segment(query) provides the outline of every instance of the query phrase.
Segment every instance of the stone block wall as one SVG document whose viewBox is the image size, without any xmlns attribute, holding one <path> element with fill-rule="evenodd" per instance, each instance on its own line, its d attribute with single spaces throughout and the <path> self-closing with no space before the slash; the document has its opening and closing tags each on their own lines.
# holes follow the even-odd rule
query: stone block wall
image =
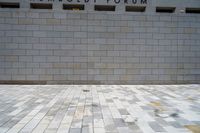
<svg viewBox="0 0 200 133">
<path fill-rule="evenodd" d="M 45 10 L 29 9 L 26 2 L 21 1 L 21 5 L 19 9 L 12 9 L 0 8 L 0 83 L 37 83 L 58 84 L 62 83 L 69 84 L 168 84 L 191 83 L 200 83 L 200 14 L 189 14 L 183 13 L 178 9 L 184 9 L 189 3 L 189 6 L 199 6 L 200 2 L 194 1 L 192 5 L 190 0 L 185 1 L 180 5 L 181 2 L 171 1 L 171 5 L 167 5 L 177 7 L 175 13 L 155 13 L 156 4 L 163 6 L 161 1 L 151 0 L 146 6 L 146 12 L 126 12 L 124 4 L 116 5 L 116 12 L 93 11 L 94 4 L 85 4 L 85 10 L 81 11 L 72 11 L 62 10 L 62 5 L 55 2 L 53 10 Z"/>
</svg>

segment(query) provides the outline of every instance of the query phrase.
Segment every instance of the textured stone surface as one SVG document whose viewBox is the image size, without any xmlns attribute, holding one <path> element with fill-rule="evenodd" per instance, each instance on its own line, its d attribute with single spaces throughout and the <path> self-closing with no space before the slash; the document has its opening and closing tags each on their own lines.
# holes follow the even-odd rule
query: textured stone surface
<svg viewBox="0 0 200 133">
<path fill-rule="evenodd" d="M 156 133 L 160 132 L 169 133 L 199 133 L 200 129 L 200 99 L 199 101 L 200 93 L 200 85 L 156 85 L 124 86 L 126 85 L 112 86 L 106 85 L 102 86 L 96 85 L 33 85 L 35 86 L 27 85 L 0 85 L 0 132 L 3 133 L 60 133 L 138 133 Z M 175 113 L 178 115 L 171 115 Z"/>
<path fill-rule="evenodd" d="M 146 7 L 146 11 L 143 13 L 125 12 L 125 4 L 116 4 L 111 0 L 109 4 L 116 5 L 116 12 L 102 12 L 94 11 L 94 4 L 92 1 L 85 5 L 85 10 L 81 11 L 72 11 L 62 10 L 62 4 L 57 1 L 53 2 L 53 10 L 45 10 L 29 9 L 29 3 L 22 0 L 20 9 L 12 9 L 0 8 L 0 81 L 26 80 L 35 81 L 46 81 L 50 84 L 57 83 L 80 84 L 159 84 L 192 83 L 200 83 L 200 77 L 200 23 L 199 14 L 191 14 L 181 13 L 180 10 L 184 10 L 187 7 L 197 7 L 200 3 L 198 0 L 185 0 L 184 2 L 179 0 L 169 0 L 166 2 L 163 0 L 148 0 Z M 176 7 L 175 13 L 155 13 L 155 6 L 168 7 Z M 96 4 L 106 4 L 106 1 L 98 0 Z M 77 3 L 76 0 L 70 3 Z"/>
</svg>

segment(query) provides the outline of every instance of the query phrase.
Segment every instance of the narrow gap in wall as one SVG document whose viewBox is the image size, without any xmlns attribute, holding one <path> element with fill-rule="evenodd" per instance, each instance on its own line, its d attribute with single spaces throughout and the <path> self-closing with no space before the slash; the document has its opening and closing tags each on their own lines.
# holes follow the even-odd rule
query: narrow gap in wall
<svg viewBox="0 0 200 133">
<path fill-rule="evenodd" d="M 200 14 L 200 8 L 186 8 L 185 11 L 187 13 L 195 13 Z"/>
<path fill-rule="evenodd" d="M 63 4 L 63 9 L 66 10 L 84 10 L 84 5 L 76 4 Z"/>
<path fill-rule="evenodd" d="M 95 5 L 94 9 L 96 10 L 94 11 L 115 11 L 115 6 L 111 5 Z"/>
<path fill-rule="evenodd" d="M 174 13 L 176 8 L 174 7 L 156 7 L 156 12 L 159 13 Z"/>
<path fill-rule="evenodd" d="M 145 12 L 146 7 L 144 6 L 126 6 L 125 10 L 126 8 L 126 12 Z"/>
<path fill-rule="evenodd" d="M 51 3 L 30 3 L 30 8 L 33 9 L 52 9 L 52 7 L 53 7 Z"/>
<path fill-rule="evenodd" d="M 18 3 L 4 2 L 0 2 L 0 8 L 20 8 L 20 4 Z"/>
</svg>

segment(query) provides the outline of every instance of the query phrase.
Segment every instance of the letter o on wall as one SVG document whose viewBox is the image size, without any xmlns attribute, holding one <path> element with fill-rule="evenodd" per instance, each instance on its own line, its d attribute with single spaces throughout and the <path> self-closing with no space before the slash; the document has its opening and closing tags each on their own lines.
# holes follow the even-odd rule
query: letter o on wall
<svg viewBox="0 0 200 133">
<path fill-rule="evenodd" d="M 133 5 L 134 4 L 137 4 L 137 0 L 132 0 Z"/>
</svg>

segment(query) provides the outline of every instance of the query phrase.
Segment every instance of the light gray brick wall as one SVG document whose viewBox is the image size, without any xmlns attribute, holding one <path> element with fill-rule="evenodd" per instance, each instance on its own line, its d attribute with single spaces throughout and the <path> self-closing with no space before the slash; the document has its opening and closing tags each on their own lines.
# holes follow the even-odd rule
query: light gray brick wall
<svg viewBox="0 0 200 133">
<path fill-rule="evenodd" d="M 180 13 L 180 10 L 186 7 L 200 7 L 200 2 L 196 0 L 186 0 L 183 2 L 179 0 L 171 0 L 166 3 L 164 0 L 149 0 L 146 8 L 146 12 L 142 13 L 125 12 L 125 5 L 121 4 L 117 5 L 113 3 L 117 7 L 115 12 L 98 12 L 93 9 L 94 3 L 85 4 L 85 11 L 70 11 L 62 10 L 62 3 L 53 2 L 54 10 L 43 10 L 29 9 L 29 2 L 21 3 L 21 9 L 8 9 L 0 8 L 0 81 L 13 81 L 17 80 L 38 81 L 45 81 L 49 83 L 98 84 L 165 84 L 188 83 L 200 83 L 200 14 L 192 14 Z M 171 6 L 176 7 L 175 13 L 155 13 L 155 6 Z M 97 3 L 101 4 L 105 4 L 99 0 Z"/>
</svg>

